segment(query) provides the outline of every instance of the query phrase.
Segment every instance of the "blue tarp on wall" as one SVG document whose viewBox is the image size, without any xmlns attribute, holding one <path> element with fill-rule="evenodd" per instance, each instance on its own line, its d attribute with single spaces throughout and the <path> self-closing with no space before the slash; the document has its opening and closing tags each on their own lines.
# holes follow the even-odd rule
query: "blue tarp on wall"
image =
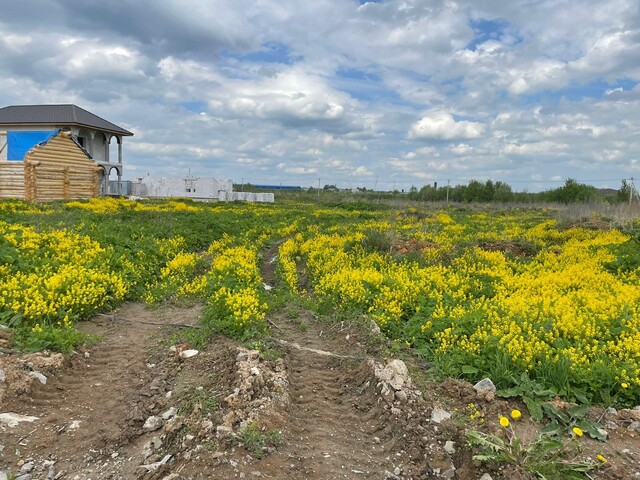
<svg viewBox="0 0 640 480">
<path fill-rule="evenodd" d="M 22 161 L 29 150 L 38 144 L 46 141 L 56 134 L 57 130 L 52 131 L 27 131 L 7 132 L 7 141 L 8 145 L 7 160 Z"/>
</svg>

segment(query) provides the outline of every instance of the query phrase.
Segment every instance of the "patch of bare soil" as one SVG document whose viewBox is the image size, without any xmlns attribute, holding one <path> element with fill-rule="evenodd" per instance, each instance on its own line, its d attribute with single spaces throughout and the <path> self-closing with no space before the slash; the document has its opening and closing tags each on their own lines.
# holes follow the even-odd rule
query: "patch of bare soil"
<svg viewBox="0 0 640 480">
<path fill-rule="evenodd" d="M 478 245 L 480 248 L 486 251 L 497 251 L 517 257 L 532 257 L 536 255 L 537 251 L 535 246 L 520 242 L 509 240 L 501 240 L 503 241 L 487 242 L 483 242 Z"/>
<path fill-rule="evenodd" d="M 434 243 L 420 241 L 416 239 L 395 239 L 392 246 L 392 251 L 399 255 L 404 255 L 410 253 L 420 252 L 426 249 L 432 249 L 437 247 Z"/>
<path fill-rule="evenodd" d="M 612 229 L 612 222 L 608 221 L 598 218 L 584 218 L 584 219 L 573 221 L 568 223 L 564 225 L 564 229 L 567 230 L 573 228 L 581 228 L 590 230 L 603 231 L 607 231 Z"/>
<path fill-rule="evenodd" d="M 166 409 L 168 402 L 165 395 L 171 389 L 172 375 L 165 351 L 157 350 L 158 336 L 167 323 L 192 323 L 196 321 L 199 308 L 148 310 L 141 304 L 128 304 L 111 316 L 99 316 L 81 326 L 86 333 L 100 336 L 101 340 L 96 346 L 75 353 L 62 361 L 62 356 L 41 354 L 2 357 L 1 363 L 7 373 L 0 412 L 16 414 L 18 419 L 31 416 L 32 421 L 18 421 L 13 426 L 6 422 L 0 423 L 2 438 L 0 452 L 0 470 L 15 472 L 21 470 L 37 478 L 132 478 L 127 471 L 128 458 L 119 452 L 143 433 L 142 427 L 145 419 Z"/>
</svg>

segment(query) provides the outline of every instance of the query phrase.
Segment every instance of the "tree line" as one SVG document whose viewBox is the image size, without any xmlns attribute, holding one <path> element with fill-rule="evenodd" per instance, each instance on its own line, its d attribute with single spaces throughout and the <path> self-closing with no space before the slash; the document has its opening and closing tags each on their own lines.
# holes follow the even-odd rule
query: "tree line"
<svg viewBox="0 0 640 480">
<path fill-rule="evenodd" d="M 488 180 L 483 183 L 474 179 L 466 185 L 444 186 L 426 185 L 419 189 L 412 187 L 407 195 L 414 200 L 429 201 L 475 202 L 489 203 L 494 202 L 523 202 L 527 203 L 534 202 L 577 203 L 591 203 L 605 200 L 614 203 L 628 202 L 633 186 L 624 179 L 620 188 L 615 194 L 605 195 L 593 186 L 580 183 L 570 177 L 565 182 L 563 186 L 539 192 L 514 192 L 511 186 L 505 182 Z"/>
</svg>

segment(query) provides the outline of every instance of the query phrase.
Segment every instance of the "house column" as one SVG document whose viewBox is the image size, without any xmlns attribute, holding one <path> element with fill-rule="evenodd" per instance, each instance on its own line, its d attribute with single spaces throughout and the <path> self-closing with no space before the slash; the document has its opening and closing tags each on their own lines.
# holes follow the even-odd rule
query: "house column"
<svg viewBox="0 0 640 480">
<path fill-rule="evenodd" d="M 110 161 L 109 158 L 109 154 L 110 136 L 108 139 L 106 135 L 105 136 L 105 154 L 104 161 L 108 163 Z"/>
<path fill-rule="evenodd" d="M 119 168 L 117 169 L 118 179 L 118 186 L 117 190 L 118 196 L 122 196 L 122 142 L 123 138 L 122 136 L 118 136 L 117 138 L 118 142 L 118 162 Z"/>
<path fill-rule="evenodd" d="M 94 144 L 96 132 L 92 130 L 89 131 L 90 135 L 90 140 L 89 145 L 86 146 L 86 149 L 91 156 L 94 157 Z"/>
</svg>

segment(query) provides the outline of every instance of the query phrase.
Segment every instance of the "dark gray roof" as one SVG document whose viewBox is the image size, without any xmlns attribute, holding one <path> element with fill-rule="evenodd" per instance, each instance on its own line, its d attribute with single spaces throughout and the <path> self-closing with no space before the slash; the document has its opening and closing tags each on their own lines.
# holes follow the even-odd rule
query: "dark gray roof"
<svg viewBox="0 0 640 480">
<path fill-rule="evenodd" d="M 73 104 L 66 104 L 64 105 L 19 105 L 0 108 L 0 127 L 10 125 L 48 125 L 55 126 L 74 125 L 88 127 L 113 133 L 125 136 L 131 136 L 134 134 L 108 121 Z"/>
</svg>

